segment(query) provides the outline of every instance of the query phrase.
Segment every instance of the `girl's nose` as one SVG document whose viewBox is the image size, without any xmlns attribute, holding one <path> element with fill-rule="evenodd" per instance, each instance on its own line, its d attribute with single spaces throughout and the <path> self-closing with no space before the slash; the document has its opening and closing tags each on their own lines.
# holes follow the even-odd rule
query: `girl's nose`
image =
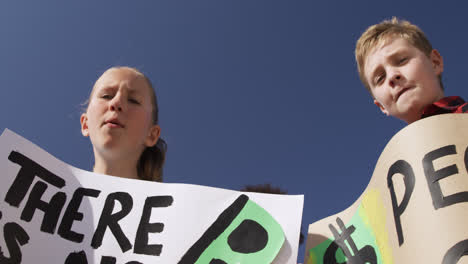
<svg viewBox="0 0 468 264">
<path fill-rule="evenodd" d="M 112 100 L 111 99 L 110 106 L 110 110 L 114 111 L 121 112 L 125 110 L 126 110 L 126 106 L 125 101 L 122 95 L 120 94 L 116 94 Z"/>
<path fill-rule="evenodd" d="M 110 108 L 112 109 L 110 110 L 121 112 L 122 110 L 121 106 L 116 104 L 112 104 Z"/>
</svg>

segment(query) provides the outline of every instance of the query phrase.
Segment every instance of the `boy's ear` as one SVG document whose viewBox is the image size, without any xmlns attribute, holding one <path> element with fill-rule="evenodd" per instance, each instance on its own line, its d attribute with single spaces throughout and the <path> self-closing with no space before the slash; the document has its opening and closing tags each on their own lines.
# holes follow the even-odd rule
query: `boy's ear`
<svg viewBox="0 0 468 264">
<path fill-rule="evenodd" d="M 440 75 L 443 71 L 443 59 L 439 52 L 435 49 L 434 48 L 431 52 L 430 57 L 434 70 L 437 75 Z"/>
<path fill-rule="evenodd" d="M 81 131 L 83 136 L 87 137 L 89 136 L 89 132 L 87 122 L 88 121 L 86 113 L 83 113 L 80 118 L 81 127 Z"/>
<path fill-rule="evenodd" d="M 159 125 L 153 125 L 150 129 L 147 137 L 145 141 L 145 145 L 148 147 L 153 147 L 157 142 L 160 136 L 160 132 L 161 130 Z"/>
<path fill-rule="evenodd" d="M 379 108 L 382 112 L 383 113 L 388 116 L 389 115 L 388 111 L 384 108 L 382 104 L 381 104 L 376 100 L 374 98 L 374 104 L 379 107 Z"/>
</svg>

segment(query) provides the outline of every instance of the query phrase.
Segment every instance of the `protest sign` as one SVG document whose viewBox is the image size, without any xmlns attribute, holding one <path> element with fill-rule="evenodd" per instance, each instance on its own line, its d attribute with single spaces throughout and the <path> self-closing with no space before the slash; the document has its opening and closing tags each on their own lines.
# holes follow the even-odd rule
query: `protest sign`
<svg viewBox="0 0 468 264">
<path fill-rule="evenodd" d="M 395 263 L 436 263 L 451 264 L 460 263 L 462 257 L 468 254 L 468 229 L 466 222 L 468 215 L 468 115 L 445 114 L 423 119 L 406 127 L 394 136 L 387 145 L 380 156 L 369 184 L 358 200 L 347 209 L 310 225 L 306 246 L 306 264 L 327 263 L 350 263 L 359 264 L 369 263 L 373 264 L 380 263 L 388 264 Z"/>
<path fill-rule="evenodd" d="M 0 263 L 57 263 L 76 264 L 93 263 L 100 264 L 175 263 L 186 264 L 201 263 L 212 264 L 235 263 L 296 263 L 303 202 L 303 195 L 279 195 L 248 193 L 196 185 L 159 183 L 113 177 L 80 170 L 62 162 L 38 147 L 6 129 L 0 138 L 0 170 L 2 175 L 0 183 Z"/>
</svg>

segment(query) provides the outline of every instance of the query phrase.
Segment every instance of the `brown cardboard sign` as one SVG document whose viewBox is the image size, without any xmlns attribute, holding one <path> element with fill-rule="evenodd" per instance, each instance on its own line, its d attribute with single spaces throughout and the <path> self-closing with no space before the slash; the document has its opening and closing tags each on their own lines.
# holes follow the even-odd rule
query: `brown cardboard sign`
<svg viewBox="0 0 468 264">
<path fill-rule="evenodd" d="M 331 263 L 386 263 L 437 263 L 450 264 L 461 263 L 463 256 L 468 255 L 468 155 L 468 115 L 458 114 L 445 114 L 424 119 L 405 127 L 392 138 L 383 151 L 377 163 L 369 184 L 361 196 L 348 209 L 309 225 L 306 249 L 306 264 Z"/>
</svg>

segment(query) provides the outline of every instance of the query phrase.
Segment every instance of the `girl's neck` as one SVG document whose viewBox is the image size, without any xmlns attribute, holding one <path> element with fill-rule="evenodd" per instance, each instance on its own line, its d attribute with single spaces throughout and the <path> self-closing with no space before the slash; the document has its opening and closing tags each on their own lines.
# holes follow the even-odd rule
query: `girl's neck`
<svg viewBox="0 0 468 264">
<path fill-rule="evenodd" d="M 93 172 L 114 176 L 125 178 L 138 179 L 137 166 L 136 162 L 129 162 L 129 160 L 114 160 L 110 161 L 101 159 L 102 158 L 95 157 L 95 162 Z"/>
</svg>

